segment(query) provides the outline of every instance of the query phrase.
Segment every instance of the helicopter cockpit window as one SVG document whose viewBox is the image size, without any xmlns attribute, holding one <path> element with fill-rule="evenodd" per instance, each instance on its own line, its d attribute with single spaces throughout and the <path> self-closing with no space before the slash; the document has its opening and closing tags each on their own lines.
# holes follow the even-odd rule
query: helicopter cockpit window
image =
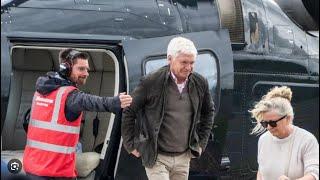
<svg viewBox="0 0 320 180">
<path fill-rule="evenodd" d="M 274 38 L 273 36 L 275 47 L 273 51 L 278 53 L 285 54 L 291 54 L 293 50 L 294 44 L 294 38 L 293 31 L 289 26 L 281 25 L 277 25 L 273 27 L 273 32 Z"/>
<path fill-rule="evenodd" d="M 211 92 L 216 92 L 217 82 L 217 66 L 216 62 L 217 62 L 215 57 L 212 53 L 204 52 L 206 53 L 202 53 L 198 54 L 197 59 L 195 63 L 194 71 L 200 74 L 205 77 L 208 81 L 209 85 L 209 88 Z M 153 58 L 149 60 L 147 60 L 145 64 L 144 73 L 145 75 L 157 70 L 159 68 L 165 65 L 167 65 L 167 61 L 166 57 L 162 57 L 160 58 Z"/>
</svg>

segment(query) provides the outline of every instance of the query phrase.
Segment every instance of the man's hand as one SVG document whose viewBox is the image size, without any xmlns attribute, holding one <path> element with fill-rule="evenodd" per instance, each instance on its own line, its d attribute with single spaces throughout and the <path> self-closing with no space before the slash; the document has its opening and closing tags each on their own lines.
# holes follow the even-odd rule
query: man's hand
<svg viewBox="0 0 320 180">
<path fill-rule="evenodd" d="M 119 97 L 121 105 L 121 108 L 126 108 L 124 107 L 130 106 L 130 105 L 132 101 L 132 97 L 130 95 L 126 95 L 126 92 L 121 92 L 123 93 L 120 93 Z"/>
<path fill-rule="evenodd" d="M 139 158 L 141 156 L 139 152 L 135 149 L 130 153 L 132 154 L 136 157 Z"/>
<path fill-rule="evenodd" d="M 290 180 L 290 178 L 286 177 L 288 176 L 283 175 L 279 177 L 278 180 Z"/>
</svg>

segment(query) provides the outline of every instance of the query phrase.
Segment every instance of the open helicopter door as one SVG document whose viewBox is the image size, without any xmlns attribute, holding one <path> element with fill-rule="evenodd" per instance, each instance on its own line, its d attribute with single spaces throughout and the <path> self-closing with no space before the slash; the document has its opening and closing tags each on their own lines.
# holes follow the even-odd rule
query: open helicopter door
<svg viewBox="0 0 320 180">
<path fill-rule="evenodd" d="M 9 95 L 10 87 L 11 66 L 10 53 L 10 47 L 9 42 L 6 36 L 1 34 L 1 133 L 3 127 L 7 111 Z"/>
<path fill-rule="evenodd" d="M 218 112 L 220 104 L 220 88 L 233 88 L 233 59 L 228 30 L 220 30 L 218 31 L 210 31 L 181 34 L 181 36 L 188 38 L 193 41 L 199 53 L 195 65 L 195 71 L 201 74 L 208 79 L 210 92 L 215 102 L 216 112 Z M 129 86 L 129 93 L 133 91 L 140 81 L 141 77 L 167 64 L 166 55 L 168 42 L 175 36 L 167 36 L 162 37 L 134 40 L 127 40 L 123 41 L 123 46 L 125 54 L 125 60 L 127 65 L 127 69 Z M 115 170 L 115 179 L 124 179 L 138 180 L 147 179 L 144 168 L 142 166 L 140 158 L 136 158 L 131 155 L 122 147 L 120 147 L 119 151 L 117 164 Z M 212 154 L 215 149 L 206 149 L 207 153 L 203 154 L 202 159 L 192 160 L 190 171 L 190 174 L 199 174 L 204 173 L 203 169 L 198 169 L 213 163 L 208 161 L 214 161 Z M 212 135 L 208 146 L 212 148 L 209 144 L 214 143 Z M 223 77 L 223 81 L 221 81 L 221 77 Z M 211 169 L 215 167 L 207 167 Z"/>
</svg>

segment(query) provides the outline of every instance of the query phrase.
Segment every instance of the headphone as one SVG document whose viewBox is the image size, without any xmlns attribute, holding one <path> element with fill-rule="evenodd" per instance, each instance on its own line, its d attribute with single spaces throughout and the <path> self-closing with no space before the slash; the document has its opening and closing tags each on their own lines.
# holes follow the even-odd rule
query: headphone
<svg viewBox="0 0 320 180">
<path fill-rule="evenodd" d="M 73 59 L 78 55 L 82 53 L 76 50 L 71 50 L 68 54 L 65 59 L 66 61 L 60 64 L 59 67 L 59 74 L 65 78 L 69 77 L 71 73 L 73 64 Z"/>
</svg>

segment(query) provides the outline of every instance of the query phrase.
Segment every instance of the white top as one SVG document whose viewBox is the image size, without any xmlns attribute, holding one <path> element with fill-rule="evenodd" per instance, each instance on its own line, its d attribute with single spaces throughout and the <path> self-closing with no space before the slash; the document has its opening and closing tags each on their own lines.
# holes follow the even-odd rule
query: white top
<svg viewBox="0 0 320 180">
<path fill-rule="evenodd" d="M 172 71 L 171 74 L 171 75 L 175 82 L 177 86 L 180 93 L 181 94 L 183 90 L 187 83 L 188 78 L 186 78 L 186 79 L 183 83 L 179 84 L 178 84 L 177 80 L 178 81 L 176 77 Z"/>
<path fill-rule="evenodd" d="M 292 153 L 290 163 L 288 170 L 288 177 L 291 179 L 295 179 L 303 177 L 306 174 L 311 174 L 318 180 L 319 180 L 319 145 L 314 135 L 307 131 L 296 126 L 294 126 L 294 131 L 288 137 L 281 139 L 274 136 L 268 131 L 262 135 L 259 139 L 258 146 L 258 157 L 259 171 L 263 178 L 263 180 L 277 180 L 281 175 L 285 175 L 286 167 L 289 162 L 290 150 L 292 144 Z"/>
</svg>

